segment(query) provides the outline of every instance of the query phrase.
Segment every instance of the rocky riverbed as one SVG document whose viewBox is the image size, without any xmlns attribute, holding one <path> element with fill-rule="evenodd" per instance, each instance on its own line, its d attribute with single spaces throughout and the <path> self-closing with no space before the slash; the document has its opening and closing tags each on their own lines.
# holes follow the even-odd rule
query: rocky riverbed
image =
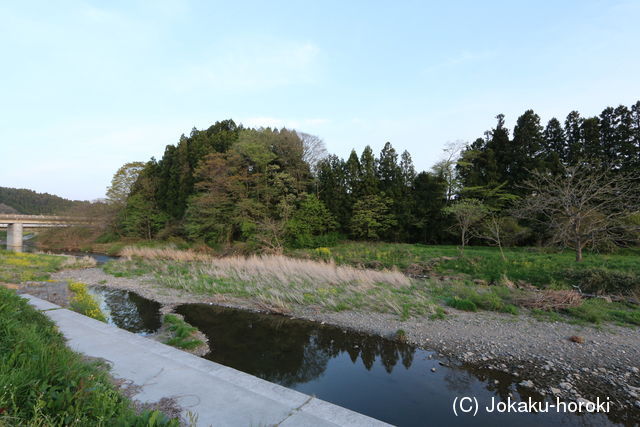
<svg viewBox="0 0 640 427">
<path fill-rule="evenodd" d="M 574 325 L 562 322 L 540 321 L 528 315 L 516 316 L 491 312 L 466 312 L 449 309 L 445 319 L 413 318 L 403 322 L 393 315 L 380 313 L 340 312 L 324 312 L 314 307 L 296 307 L 288 315 L 391 338 L 402 329 L 406 341 L 444 356 L 453 363 L 465 364 L 480 370 L 508 372 L 521 386 L 545 395 L 575 401 L 586 400 L 593 401 L 610 399 L 612 411 L 625 413 L 624 421 L 640 420 L 640 328 L 608 325 L 597 327 Z M 145 297 L 162 303 L 165 313 L 178 303 L 205 303 L 261 311 L 261 306 L 250 301 L 220 296 L 192 295 L 184 292 L 159 286 L 152 277 L 124 278 L 113 277 L 96 268 L 63 271 L 53 275 L 54 279 L 79 281 L 92 285 L 104 285 L 134 291 Z"/>
</svg>

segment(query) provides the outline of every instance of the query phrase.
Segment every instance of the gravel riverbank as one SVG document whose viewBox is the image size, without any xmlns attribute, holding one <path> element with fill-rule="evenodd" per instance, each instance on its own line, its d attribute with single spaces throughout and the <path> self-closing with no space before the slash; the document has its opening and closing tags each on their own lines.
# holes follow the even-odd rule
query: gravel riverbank
<svg viewBox="0 0 640 427">
<path fill-rule="evenodd" d="M 325 312 L 309 307 L 296 307 L 290 315 L 292 316 L 386 337 L 393 337 L 398 330 L 404 330 L 407 341 L 446 357 L 453 363 L 466 364 L 480 370 L 506 371 L 521 387 L 529 387 L 542 394 L 577 401 L 583 398 L 594 402 L 598 396 L 601 401 L 610 398 L 612 411 L 625 413 L 623 419 L 632 425 L 640 419 L 640 328 L 618 326 L 610 324 L 598 328 L 558 322 L 539 321 L 527 315 L 516 316 L 491 312 L 466 312 L 449 309 L 445 319 L 413 318 L 402 322 L 395 316 L 383 313 Z M 220 296 L 191 295 L 184 292 L 158 286 L 151 277 L 119 278 L 106 274 L 99 267 L 79 270 L 66 270 L 52 275 L 54 279 L 79 281 L 92 285 L 103 285 L 134 291 L 147 298 L 160 302 L 167 313 L 176 305 L 186 303 L 208 303 L 260 311 L 261 307 L 251 302 Z M 583 344 L 568 340 L 572 336 L 584 338 Z"/>
</svg>

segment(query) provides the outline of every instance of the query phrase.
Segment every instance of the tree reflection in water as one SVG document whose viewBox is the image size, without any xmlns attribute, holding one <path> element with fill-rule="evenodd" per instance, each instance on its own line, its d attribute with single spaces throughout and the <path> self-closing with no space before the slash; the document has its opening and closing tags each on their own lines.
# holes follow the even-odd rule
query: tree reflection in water
<svg viewBox="0 0 640 427">
<path fill-rule="evenodd" d="M 387 372 L 391 373 L 400 359 L 406 369 L 411 366 L 415 350 L 410 346 L 366 335 L 351 333 L 345 333 L 340 329 L 282 317 L 248 312 L 198 304 L 191 304 L 178 307 L 177 312 L 185 316 L 186 321 L 198 327 L 210 339 L 211 351 L 206 358 L 279 384 L 289 387 L 308 382 L 322 375 L 329 361 L 345 352 L 355 365 L 359 358 L 367 370 L 371 370 L 376 360 L 380 360 Z"/>
<path fill-rule="evenodd" d="M 99 303 L 101 309 L 107 317 L 109 323 L 113 324 L 120 328 L 136 333 L 148 334 L 157 331 L 161 325 L 161 316 L 160 312 L 161 304 L 142 297 L 135 293 L 101 286 L 102 287 L 90 287 L 90 293 L 95 296 Z"/>
</svg>

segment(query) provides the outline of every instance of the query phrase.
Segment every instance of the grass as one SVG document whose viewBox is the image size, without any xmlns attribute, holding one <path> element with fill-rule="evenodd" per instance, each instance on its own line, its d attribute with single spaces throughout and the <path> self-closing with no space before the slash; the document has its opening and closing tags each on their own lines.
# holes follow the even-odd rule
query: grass
<svg viewBox="0 0 640 427">
<path fill-rule="evenodd" d="M 442 275 L 458 275 L 470 278 L 483 280 L 489 283 L 498 283 L 505 278 L 515 282 L 523 281 L 539 287 L 550 286 L 565 286 L 571 284 L 571 273 L 576 270 L 601 269 L 634 275 L 636 281 L 640 282 L 639 249 L 622 250 L 617 253 L 609 254 L 586 253 L 582 263 L 576 264 L 573 251 L 559 251 L 546 248 L 504 248 L 507 261 L 503 261 L 497 248 L 489 247 L 466 247 L 463 257 L 457 246 L 430 246 L 415 244 L 367 243 L 349 242 L 330 248 L 321 248 L 314 250 L 292 250 L 289 255 L 314 259 L 333 259 L 338 265 L 352 265 L 376 268 L 390 268 L 394 266 L 404 271 L 412 266 L 418 265 L 431 272 Z"/>
<path fill-rule="evenodd" d="M 532 280 L 540 288 L 549 290 L 569 288 L 569 284 L 563 280 L 565 269 L 620 268 L 624 275 L 612 275 L 613 279 L 623 276 L 630 284 L 640 268 L 635 261 L 636 250 L 610 255 L 589 255 L 586 262 L 578 267 L 569 253 L 522 248 L 507 250 L 508 261 L 504 262 L 496 248 L 468 248 L 462 258 L 455 247 L 428 247 L 420 245 L 366 244 L 351 243 L 332 248 L 320 248 L 297 253 L 298 259 L 281 256 L 215 258 L 202 253 L 164 248 L 126 248 L 122 251 L 131 259 L 109 263 L 104 270 L 120 276 L 155 275 L 158 284 L 196 294 L 228 296 L 251 301 L 274 312 L 287 313 L 295 306 L 310 306 L 329 311 L 348 310 L 396 314 L 402 320 L 418 316 L 440 319 L 446 316 L 443 306 L 469 311 L 494 311 L 516 315 L 524 310 L 541 319 L 567 319 L 574 322 L 637 324 L 640 307 L 598 299 L 582 301 L 575 307 L 557 309 L 561 314 L 547 311 L 523 309 L 527 296 L 536 295 L 534 290 L 514 287 L 513 282 Z M 413 280 L 393 269 L 396 264 L 400 267 L 418 263 L 429 267 L 436 277 L 423 280 Z M 378 270 L 354 267 L 348 264 L 377 266 Z M 603 275 L 589 274 L 583 277 L 599 277 Z"/>
<path fill-rule="evenodd" d="M 198 339 L 193 338 L 194 334 L 199 330 L 185 321 L 180 317 L 172 314 L 168 314 L 163 317 L 163 322 L 167 330 L 171 333 L 171 337 L 164 342 L 167 344 L 182 349 L 187 350 L 194 349 L 204 344 L 204 342 Z"/>
<path fill-rule="evenodd" d="M 91 266 L 95 266 L 95 260 L 89 257 L 78 258 L 69 256 L 26 253 L 21 253 L 10 251 L 0 250 L 0 282 L 11 282 L 16 283 L 28 281 L 43 281 L 50 278 L 50 273 L 57 271 L 64 268 L 82 268 Z"/>
<path fill-rule="evenodd" d="M 59 426 L 65 425 L 74 426 L 179 426 L 178 420 L 170 420 L 160 412 L 147 412 L 137 415 L 131 407 L 131 403 L 121 395 L 110 381 L 105 369 L 94 363 L 89 363 L 66 347 L 64 340 L 51 321 L 11 291 L 0 288 L 0 406 L 0 425 Z"/>
<path fill-rule="evenodd" d="M 275 256 L 229 257 L 224 258 L 198 257 L 194 260 L 185 260 L 184 256 L 192 256 L 178 251 L 158 251 L 149 249 L 128 260 L 117 261 L 105 266 L 105 271 L 125 275 L 129 272 L 147 272 L 155 275 L 157 282 L 166 287 L 179 289 L 196 294 L 217 295 L 241 298 L 254 301 L 266 309 L 277 312 L 289 312 L 293 304 L 316 306 L 331 311 L 357 310 L 395 313 L 404 318 L 416 315 L 427 315 L 433 313 L 435 305 L 429 294 L 429 290 L 424 284 L 410 279 L 398 271 L 379 271 L 358 269 L 348 266 L 339 266 L 329 263 Z"/>
</svg>

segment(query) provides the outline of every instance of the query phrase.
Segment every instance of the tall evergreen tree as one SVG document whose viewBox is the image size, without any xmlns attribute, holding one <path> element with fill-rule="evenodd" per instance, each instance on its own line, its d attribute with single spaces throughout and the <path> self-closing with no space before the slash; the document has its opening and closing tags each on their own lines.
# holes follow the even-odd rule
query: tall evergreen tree
<svg viewBox="0 0 640 427">
<path fill-rule="evenodd" d="M 528 110 L 518 118 L 513 134 L 512 162 L 509 168 L 508 182 L 508 186 L 507 190 L 515 194 L 522 194 L 521 186 L 526 179 L 531 171 L 542 167 L 543 163 L 541 157 L 543 142 L 543 129 L 540 123 L 540 117 L 532 110 Z"/>
<path fill-rule="evenodd" d="M 560 122 L 555 118 L 550 119 L 544 131 L 543 136 L 544 143 L 543 146 L 544 157 L 548 168 L 555 171 L 559 170 L 559 165 L 565 163 L 567 159 L 567 149 L 565 135 L 564 131 Z"/>
<path fill-rule="evenodd" d="M 582 132 L 582 124 L 583 120 L 577 111 L 571 111 L 568 115 L 565 121 L 565 128 L 564 128 L 567 144 L 566 163 L 571 165 L 579 163 L 584 155 L 583 151 Z"/>
<path fill-rule="evenodd" d="M 364 197 L 378 194 L 379 188 L 379 184 L 377 174 L 377 161 L 370 146 L 367 145 L 363 151 L 360 159 L 361 173 L 360 187 L 357 196 L 360 197 Z"/>
</svg>

